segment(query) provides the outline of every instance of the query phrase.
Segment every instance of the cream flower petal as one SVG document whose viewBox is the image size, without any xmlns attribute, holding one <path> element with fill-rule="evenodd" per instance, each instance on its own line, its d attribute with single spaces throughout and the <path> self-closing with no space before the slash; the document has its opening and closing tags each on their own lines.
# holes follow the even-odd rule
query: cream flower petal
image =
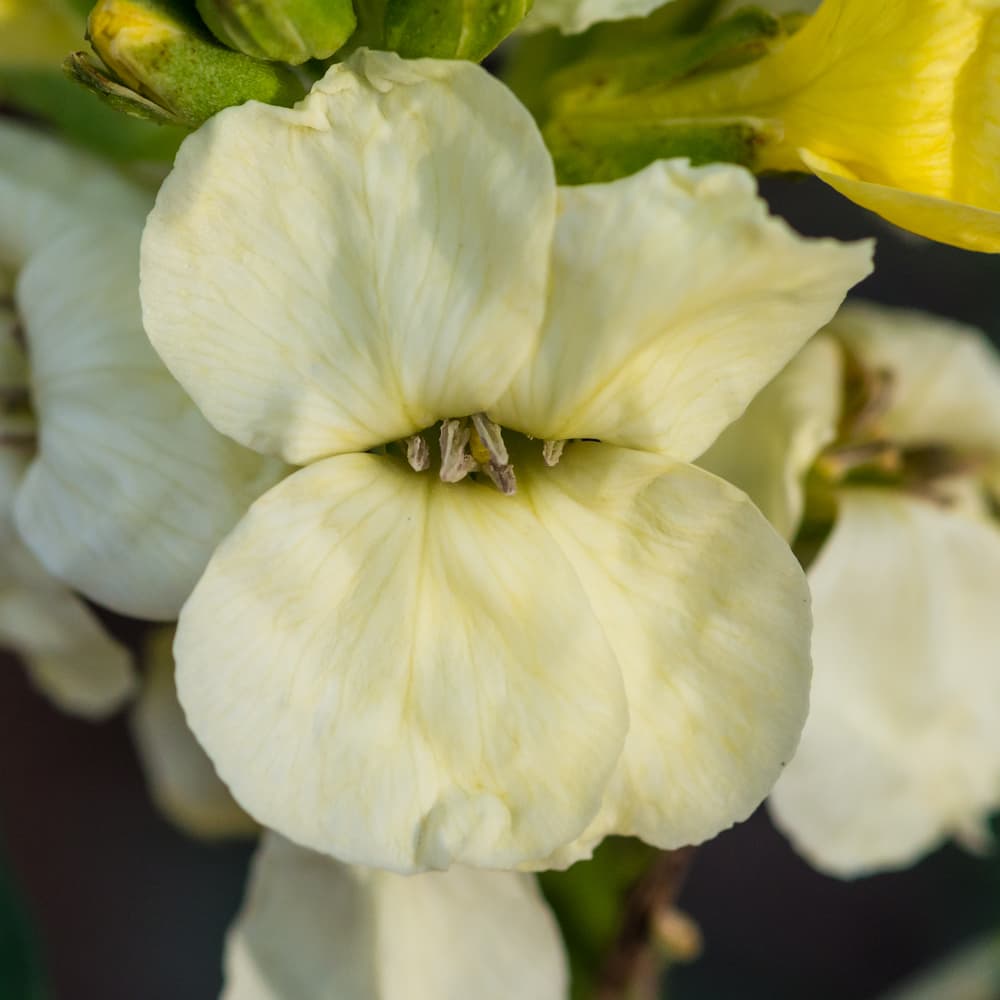
<svg viewBox="0 0 1000 1000">
<path fill-rule="evenodd" d="M 20 265 L 34 252 L 78 223 L 110 217 L 121 220 L 132 219 L 140 225 L 151 204 L 151 195 L 127 181 L 106 163 L 25 126 L 3 119 L 0 123 L 0 267 Z"/>
<path fill-rule="evenodd" d="M 448 872 L 406 876 L 351 867 L 295 846 L 274 834 L 267 834 L 255 858 L 246 901 L 226 940 L 224 1000 L 563 1000 L 567 995 L 567 969 L 557 926 L 531 876 L 456 868 Z"/>
<path fill-rule="evenodd" d="M 844 164 L 807 150 L 800 150 L 799 154 L 805 166 L 824 182 L 857 204 L 874 212 L 898 226 L 927 238 L 975 251 L 991 253 L 1000 252 L 1000 212 L 931 195 L 859 179 Z"/>
<path fill-rule="evenodd" d="M 640 173 L 613 183 L 561 189 L 549 309 L 538 354 L 521 372 L 507 395 L 489 411 L 500 423 L 546 439 L 591 438 L 690 459 L 697 458 L 835 311 L 849 288 L 870 271 L 871 244 L 803 239 L 778 218 L 769 217 L 750 174 L 741 168 L 719 165 L 694 168 L 683 160 L 657 162 Z"/>
<path fill-rule="evenodd" d="M 631 834 L 665 849 L 700 842 L 748 816 L 763 799 L 794 752 L 806 714 L 809 684 L 809 596 L 804 575 L 785 544 L 743 494 L 703 470 L 656 456 L 596 444 L 574 443 L 555 469 L 520 470 L 520 484 L 578 575 L 614 649 L 625 680 L 631 723 L 622 758 L 601 812 L 581 841 L 555 858 L 560 865 L 577 859 L 608 833 Z"/>
<path fill-rule="evenodd" d="M 753 400 L 743 416 L 725 430 L 712 447 L 699 459 L 698 464 L 745 491 L 783 537 L 792 540 L 798 529 L 804 509 L 804 477 L 822 449 L 834 439 L 841 411 L 843 364 L 842 352 L 833 338 L 821 334 L 808 343 L 783 371 Z"/>
<path fill-rule="evenodd" d="M 440 419 L 484 410 L 498 397 L 533 348 L 542 315 L 554 218 L 555 183 L 550 159 L 530 115 L 500 83 L 470 63 L 427 60 L 405 62 L 390 53 L 361 52 L 331 69 L 294 111 L 252 103 L 225 111 L 187 140 L 150 216 L 143 243 L 142 293 L 146 326 L 157 350 L 217 428 L 250 446 L 300 464 L 334 453 L 359 451 L 412 434 Z"/>
<path fill-rule="evenodd" d="M 903 444 L 943 443 L 953 447 L 1000 454 L 1000 357 L 980 330 L 924 313 L 857 303 L 844 308 L 829 328 L 869 369 L 883 369 L 891 373 L 891 405 L 879 421 L 881 431 L 893 440 Z"/>
<path fill-rule="evenodd" d="M 239 802 L 263 824 L 344 860 L 404 871 L 458 863 L 500 868 L 545 855 L 580 832 L 593 816 L 624 741 L 627 718 L 619 668 L 570 566 L 523 500 L 470 481 L 451 486 L 387 457 L 363 454 L 331 458 L 299 471 L 262 497 L 216 552 L 181 616 L 176 645 L 179 692 L 190 724 Z"/>
<path fill-rule="evenodd" d="M 108 635 L 91 611 L 67 589 L 47 573 L 19 539 L 10 517 L 10 507 L 28 460 L 0 448 L 0 648 L 10 649 L 21 657 L 35 685 L 62 710 L 94 720 L 112 713 L 133 694 L 136 684 L 129 653 Z"/>
<path fill-rule="evenodd" d="M 145 669 L 141 693 L 130 713 L 131 730 L 153 799 L 172 822 L 193 836 L 207 838 L 250 836 L 258 831 L 258 825 L 237 805 L 188 727 L 177 697 L 174 679 L 174 663 L 171 648 L 175 631 L 171 626 L 154 630 L 147 638 L 144 649 Z"/>
<path fill-rule="evenodd" d="M 966 829 L 1000 805 L 1000 672 L 998 666 L 1000 586 L 1000 529 L 890 491 L 844 491 L 835 528 L 809 573 L 815 616 L 813 651 L 815 670 L 811 710 L 799 750 L 770 799 L 776 821 L 814 866 L 842 877 L 908 865 L 954 831 Z"/>
<path fill-rule="evenodd" d="M 556 26 L 564 35 L 580 33 L 598 22 L 615 21 L 631 18 L 643 17 L 673 0 L 537 0 L 520 27 L 522 31 L 534 31 Z"/>
<path fill-rule="evenodd" d="M 217 543 L 253 500 L 283 472 L 279 464 L 243 449 L 213 430 L 160 362 L 142 332 L 137 292 L 138 228 L 128 227 L 87 227 L 66 235 L 35 254 L 19 275 L 17 295 L 31 358 L 33 401 L 39 425 L 39 452 L 18 492 L 16 519 L 24 539 L 49 570 L 94 600 L 125 614 L 151 619 L 175 618 Z"/>
</svg>

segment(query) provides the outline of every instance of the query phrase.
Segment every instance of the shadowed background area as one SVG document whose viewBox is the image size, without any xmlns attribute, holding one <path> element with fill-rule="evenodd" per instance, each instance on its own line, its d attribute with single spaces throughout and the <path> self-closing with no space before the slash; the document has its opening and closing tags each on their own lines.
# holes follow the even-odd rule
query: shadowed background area
<svg viewBox="0 0 1000 1000">
<path fill-rule="evenodd" d="M 0 848 L 33 927 L 50 987 L 48 997 L 60 1000 L 208 1000 L 218 995 L 223 934 L 239 903 L 251 845 L 201 845 L 174 831 L 150 804 L 123 716 L 97 726 L 62 716 L 32 690 L 16 661 L 0 661 Z M 799 860 L 761 812 L 700 850 L 679 903 L 703 928 L 707 948 L 701 960 L 673 975 L 670 1000 L 867 1000 L 977 933 L 1000 925 L 1000 862 L 945 848 L 907 872 L 845 884 L 816 874 Z M 878 236 L 877 270 L 859 294 L 887 303 L 924 309 L 981 326 L 997 343 L 1000 332 L 1000 260 L 959 251 L 902 234 L 812 180 L 774 180 L 763 185 L 775 209 L 803 233 L 844 238 Z M 0 919 L 1 951 L 18 932 Z M 23 1000 L 5 992 L 0 982 L 1 1000 Z"/>
</svg>

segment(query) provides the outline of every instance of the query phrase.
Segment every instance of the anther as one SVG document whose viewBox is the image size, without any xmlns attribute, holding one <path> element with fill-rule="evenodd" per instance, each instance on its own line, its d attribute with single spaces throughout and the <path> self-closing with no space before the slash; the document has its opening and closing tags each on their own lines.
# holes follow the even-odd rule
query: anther
<svg viewBox="0 0 1000 1000">
<path fill-rule="evenodd" d="M 440 438 L 441 466 L 439 476 L 442 481 L 456 484 L 477 468 L 477 464 L 467 450 L 471 435 L 470 429 L 464 419 L 444 419 L 441 425 Z"/>
<path fill-rule="evenodd" d="M 419 472 L 427 470 L 430 465 L 430 452 L 426 441 L 421 435 L 417 434 L 406 439 L 406 454 L 407 460 L 412 469 Z"/>
<path fill-rule="evenodd" d="M 543 460 L 548 467 L 555 467 L 559 463 L 565 448 L 566 440 L 547 440 L 543 442 L 542 451 Z"/>
</svg>

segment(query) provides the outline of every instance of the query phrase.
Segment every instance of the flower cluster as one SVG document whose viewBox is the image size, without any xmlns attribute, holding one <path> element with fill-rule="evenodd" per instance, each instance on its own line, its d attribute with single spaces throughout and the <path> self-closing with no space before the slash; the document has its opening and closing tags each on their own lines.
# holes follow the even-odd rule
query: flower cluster
<svg viewBox="0 0 1000 1000">
<path fill-rule="evenodd" d="M 97 718 L 130 703 L 132 733 L 156 803 L 196 837 L 262 836 L 246 898 L 226 943 L 226 1000 L 566 997 L 571 983 L 559 925 L 531 874 L 575 866 L 613 835 L 638 839 L 643 862 L 705 842 L 769 801 L 776 823 L 817 868 L 844 876 L 909 865 L 948 836 L 978 847 L 1000 798 L 1000 627 L 1000 362 L 981 334 L 943 319 L 843 300 L 872 270 L 873 243 L 802 237 L 766 207 L 752 171 L 811 172 L 856 202 L 921 235 L 973 250 L 999 250 L 995 63 L 1000 14 L 987 0 L 830 0 L 801 13 L 687 0 L 546 0 L 496 3 L 103 0 L 83 11 L 15 2 L 0 9 L 0 98 L 130 164 L 126 172 L 31 125 L 0 118 L 0 637 L 60 708 Z M 639 949 L 691 950 L 669 892 L 641 915 Z M 72 77 L 111 104 L 66 112 L 45 72 L 58 48 Z M 168 124 L 159 142 L 101 124 L 119 112 Z M 573 990 L 586 996 L 601 956 L 572 954 Z M 160 624 L 130 646 L 109 613 Z M 499 78 L 477 63 L 517 28 Z M 642 992 L 616 966 L 600 997 Z M 85 19 L 93 52 L 61 52 Z"/>
</svg>

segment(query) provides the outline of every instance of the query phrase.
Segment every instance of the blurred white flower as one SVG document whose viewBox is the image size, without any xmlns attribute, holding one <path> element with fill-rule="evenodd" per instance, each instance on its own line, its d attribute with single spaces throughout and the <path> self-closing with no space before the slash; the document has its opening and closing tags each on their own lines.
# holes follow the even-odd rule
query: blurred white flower
<svg viewBox="0 0 1000 1000">
<path fill-rule="evenodd" d="M 600 22 L 644 17 L 673 0 L 536 0 L 520 27 L 524 31 L 534 31 L 554 27 L 559 29 L 564 34 L 574 34 L 582 32 Z"/>
<path fill-rule="evenodd" d="M 799 750 L 770 798 L 776 821 L 813 865 L 837 875 L 856 875 L 909 864 L 951 835 L 981 846 L 988 815 L 1000 805 L 1000 533 L 995 516 L 1000 455 L 1000 359 L 979 332 L 930 316 L 879 307 L 851 305 L 753 403 L 703 459 L 703 464 L 744 488 L 808 558 L 814 613 L 814 678 L 810 713 Z"/>
<path fill-rule="evenodd" d="M 273 833 L 264 838 L 254 861 L 246 899 L 226 941 L 224 1000 L 564 1000 L 568 995 L 568 972 L 558 928 L 531 875 L 463 869 L 409 876 L 350 867 L 291 844 Z"/>
<path fill-rule="evenodd" d="M 405 871 L 460 863 L 497 868 L 574 860 L 610 832 L 630 833 L 665 848 L 702 840 L 752 812 L 793 750 L 806 709 L 809 622 L 805 582 L 785 546 L 741 494 L 689 464 L 823 322 L 869 266 L 870 247 L 804 240 L 767 214 L 748 172 L 663 162 L 617 184 L 556 190 L 551 161 L 531 117 L 501 84 L 477 66 L 364 53 L 335 67 L 293 111 L 251 104 L 225 111 L 187 141 L 150 217 L 143 242 L 143 315 L 156 348 L 214 425 L 245 444 L 305 467 L 261 498 L 218 550 L 181 616 L 176 647 L 179 692 L 191 725 L 240 803 L 266 826 L 343 860 Z"/>
</svg>

